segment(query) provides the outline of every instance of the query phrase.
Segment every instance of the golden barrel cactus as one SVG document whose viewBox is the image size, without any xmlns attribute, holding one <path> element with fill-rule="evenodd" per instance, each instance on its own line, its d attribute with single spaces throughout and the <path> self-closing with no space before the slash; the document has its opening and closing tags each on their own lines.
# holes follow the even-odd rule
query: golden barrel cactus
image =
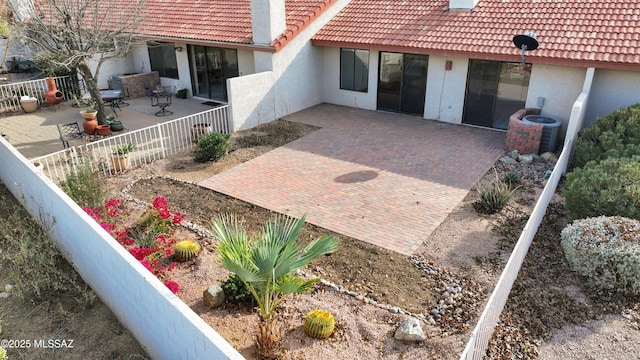
<svg viewBox="0 0 640 360">
<path fill-rule="evenodd" d="M 188 241 L 182 241 L 177 243 L 174 248 L 174 255 L 177 261 L 183 262 L 190 260 L 194 258 L 199 254 L 200 250 L 200 246 L 196 242 L 187 240 Z"/>
<path fill-rule="evenodd" d="M 307 335 L 316 338 L 323 339 L 329 337 L 333 332 L 335 325 L 335 321 L 333 316 L 328 310 L 317 309 L 312 311 L 307 314 L 304 320 L 304 330 Z"/>
</svg>

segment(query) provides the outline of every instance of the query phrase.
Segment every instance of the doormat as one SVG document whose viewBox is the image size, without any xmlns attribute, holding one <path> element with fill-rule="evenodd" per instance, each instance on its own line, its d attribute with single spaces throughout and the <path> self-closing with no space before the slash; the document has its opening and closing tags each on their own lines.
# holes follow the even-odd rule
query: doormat
<svg viewBox="0 0 640 360">
<path fill-rule="evenodd" d="M 206 101 L 201 104 L 217 107 L 222 106 L 226 105 L 225 104 L 213 101 Z"/>
</svg>

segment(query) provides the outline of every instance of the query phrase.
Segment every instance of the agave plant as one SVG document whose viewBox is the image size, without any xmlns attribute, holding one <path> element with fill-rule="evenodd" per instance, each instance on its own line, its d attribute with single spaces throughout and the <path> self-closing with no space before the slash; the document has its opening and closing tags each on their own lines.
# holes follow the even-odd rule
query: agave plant
<svg viewBox="0 0 640 360">
<path fill-rule="evenodd" d="M 226 269 L 236 274 L 245 284 L 257 303 L 260 313 L 260 329 L 257 339 L 257 347 L 262 356 L 268 358 L 273 357 L 280 347 L 280 335 L 275 316 L 277 307 L 291 294 L 307 292 L 318 279 L 305 280 L 295 275 L 296 271 L 320 256 L 334 252 L 339 245 L 332 236 L 323 236 L 311 242 L 303 250 L 296 241 L 305 222 L 305 216 L 299 219 L 278 215 L 269 220 L 260 233 L 252 238 L 241 228 L 237 217 L 230 215 L 220 217 L 212 222 L 212 227 L 216 236 L 220 242 L 219 247 L 221 265 Z"/>
</svg>

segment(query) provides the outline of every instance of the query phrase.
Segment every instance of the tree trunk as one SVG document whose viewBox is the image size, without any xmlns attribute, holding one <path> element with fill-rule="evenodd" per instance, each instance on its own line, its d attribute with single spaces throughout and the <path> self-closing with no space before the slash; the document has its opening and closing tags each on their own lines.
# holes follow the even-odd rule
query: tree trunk
<svg viewBox="0 0 640 360">
<path fill-rule="evenodd" d="M 259 331 L 257 338 L 257 347 L 259 355 L 264 359 L 278 359 L 282 353 L 281 335 L 278 327 L 277 326 L 277 322 L 275 318 L 266 319 L 260 318 Z"/>
<path fill-rule="evenodd" d="M 106 125 L 106 115 L 104 106 L 99 89 L 97 83 L 97 79 L 93 75 L 89 67 L 86 63 L 79 63 L 77 67 L 81 75 L 84 79 L 87 89 L 95 103 L 95 108 L 98 112 L 97 117 L 98 123 L 101 125 Z"/>
</svg>

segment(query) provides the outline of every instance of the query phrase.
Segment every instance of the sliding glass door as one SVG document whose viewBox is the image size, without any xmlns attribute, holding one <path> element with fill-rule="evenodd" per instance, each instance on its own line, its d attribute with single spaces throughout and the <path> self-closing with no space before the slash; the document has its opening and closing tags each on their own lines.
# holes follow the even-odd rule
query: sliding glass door
<svg viewBox="0 0 640 360">
<path fill-rule="evenodd" d="M 463 123 L 468 124 L 500 129 L 507 129 L 509 117 L 519 109 L 524 108 L 527 94 L 530 76 L 529 68 L 518 63 L 508 63 L 485 60 L 473 60 L 469 61 L 469 67 L 463 117 Z"/>
<path fill-rule="evenodd" d="M 423 115 L 426 91 L 426 87 L 428 63 L 428 56 L 423 55 L 380 52 L 380 61 L 377 101 L 377 109 L 419 115 Z"/>
<path fill-rule="evenodd" d="M 228 78 L 239 76 L 237 53 L 237 49 L 228 49 L 190 45 L 189 50 L 190 66 L 192 79 L 193 93 L 197 96 L 226 102 L 228 100 L 226 82 Z"/>
</svg>

